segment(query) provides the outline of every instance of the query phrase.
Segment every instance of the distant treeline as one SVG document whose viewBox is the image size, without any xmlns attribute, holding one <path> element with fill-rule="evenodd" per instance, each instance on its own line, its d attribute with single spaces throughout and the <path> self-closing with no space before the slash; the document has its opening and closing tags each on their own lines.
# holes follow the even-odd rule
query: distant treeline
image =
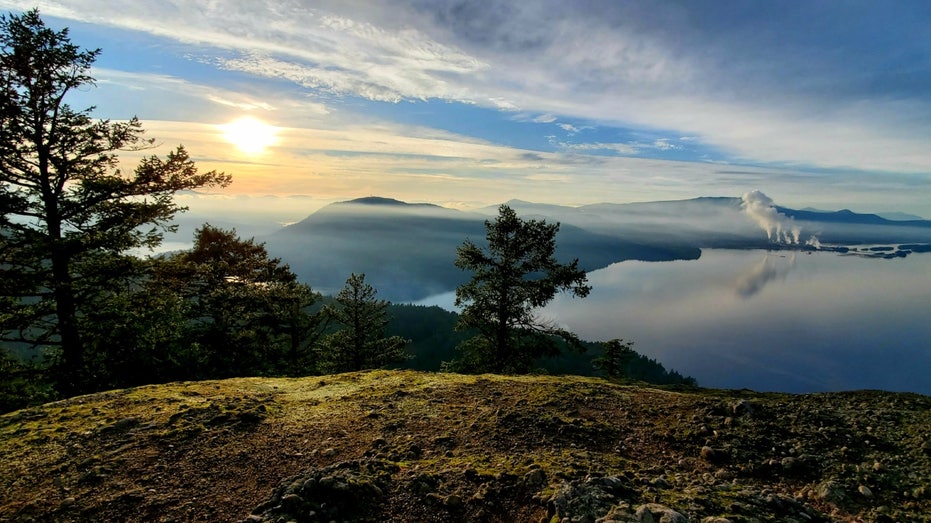
<svg viewBox="0 0 931 523">
<path fill-rule="evenodd" d="M 439 371 L 443 363 L 458 357 L 456 347 L 474 334 L 467 332 L 455 331 L 458 314 L 436 306 L 393 304 L 388 308 L 389 322 L 386 329 L 387 334 L 396 335 L 409 340 L 408 351 L 413 355 L 412 359 L 397 367 L 425 371 Z M 563 374 L 594 376 L 605 375 L 596 369 L 594 361 L 604 353 L 604 344 L 596 342 L 583 341 L 584 353 L 566 348 L 556 357 L 544 358 L 538 361 L 538 372 L 558 375 Z M 698 385 L 695 379 L 667 369 L 655 360 L 637 353 L 627 362 L 624 375 L 627 379 L 657 384 L 679 384 L 693 386 Z"/>
</svg>

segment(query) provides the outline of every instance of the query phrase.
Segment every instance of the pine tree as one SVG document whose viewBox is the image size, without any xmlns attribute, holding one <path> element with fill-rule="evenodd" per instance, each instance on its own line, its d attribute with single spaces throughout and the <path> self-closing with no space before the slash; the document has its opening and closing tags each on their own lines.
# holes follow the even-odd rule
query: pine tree
<svg viewBox="0 0 931 523">
<path fill-rule="evenodd" d="M 47 28 L 36 9 L 20 15 L 0 16 L 0 223 L 0 266 L 4 267 L 0 332 L 3 340 L 26 342 L 38 347 L 57 347 L 60 357 L 58 374 L 61 390 L 70 394 L 85 388 L 85 346 L 80 321 L 84 312 L 93 308 L 94 298 L 114 277 L 125 277 L 133 265 L 120 257 L 133 248 L 157 246 L 174 215 L 184 209 L 172 201 L 176 191 L 229 184 L 230 176 L 212 171 L 200 174 L 182 146 L 163 158 L 152 156 L 143 159 L 131 174 L 120 171 L 117 153 L 122 150 L 139 150 L 150 146 L 136 117 L 123 123 L 92 118 L 92 108 L 73 110 L 66 102 L 69 92 L 95 84 L 90 69 L 101 50 L 83 50 L 71 42 L 67 29 L 57 31 Z"/>
<path fill-rule="evenodd" d="M 345 287 L 337 294 L 335 306 L 327 306 L 326 311 L 336 323 L 342 326 L 340 330 L 327 336 L 322 342 L 320 355 L 322 370 L 333 373 L 378 368 L 403 361 L 409 358 L 405 348 L 409 341 L 398 336 L 384 337 L 385 328 L 388 323 L 387 309 L 390 303 L 376 298 L 377 291 L 369 284 L 365 283 L 365 275 L 353 273 L 347 280 Z"/>
<path fill-rule="evenodd" d="M 541 220 L 524 221 L 508 206 L 502 204 L 495 222 L 486 221 L 487 250 L 467 239 L 457 250 L 456 267 L 474 272 L 472 279 L 456 289 L 456 305 L 463 307 L 457 328 L 461 330 L 476 329 L 479 335 L 461 344 L 463 358 L 447 367 L 452 370 L 486 372 L 528 372 L 538 357 L 558 354 L 559 348 L 554 336 L 579 347 L 578 339 L 570 332 L 539 319 L 534 310 L 547 304 L 560 291 L 568 291 L 578 297 L 586 297 L 590 291 L 585 271 L 579 268 L 577 259 L 567 264 L 559 263 L 554 255 L 559 224 L 549 224 Z"/>
<path fill-rule="evenodd" d="M 298 282 L 295 274 L 280 259 L 269 257 L 264 245 L 237 237 L 235 230 L 224 230 L 207 224 L 196 230 L 194 248 L 173 255 L 162 268 L 154 287 L 171 288 L 190 305 L 188 337 L 198 345 L 203 375 L 211 377 L 272 373 L 305 374 L 311 372 L 310 346 L 319 336 L 320 316 L 308 310 L 320 297 L 306 285 Z"/>
<path fill-rule="evenodd" d="M 593 364 L 596 369 L 601 371 L 610 377 L 618 377 L 629 376 L 629 364 L 639 356 L 632 348 L 633 342 L 625 342 L 620 339 L 615 339 L 602 343 L 604 350 L 601 356 L 593 360 Z"/>
</svg>

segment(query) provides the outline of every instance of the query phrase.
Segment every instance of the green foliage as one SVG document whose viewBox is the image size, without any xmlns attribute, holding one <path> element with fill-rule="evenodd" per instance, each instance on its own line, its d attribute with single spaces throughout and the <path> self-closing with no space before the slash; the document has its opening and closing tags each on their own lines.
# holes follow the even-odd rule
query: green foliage
<svg viewBox="0 0 931 523">
<path fill-rule="evenodd" d="M 428 306 L 404 304 L 390 304 L 388 311 L 389 322 L 386 327 L 386 333 L 410 340 L 407 350 L 413 357 L 407 362 L 403 364 L 404 368 L 427 371 L 438 371 L 444 361 L 449 361 L 456 357 L 456 346 L 475 335 L 475 332 L 455 331 L 459 315 L 436 306 Z"/>
<path fill-rule="evenodd" d="M 585 297 L 590 292 L 585 271 L 579 268 L 577 259 L 568 264 L 559 263 L 554 255 L 559 224 L 549 224 L 541 220 L 524 221 L 508 206 L 502 204 L 495 222 L 486 221 L 487 250 L 467 239 L 457 250 L 456 267 L 473 272 L 472 280 L 456 288 L 456 305 L 463 307 L 457 328 L 478 330 L 478 338 L 461 345 L 463 357 L 447 367 L 451 370 L 477 372 L 518 373 L 530 371 L 534 361 L 543 356 L 553 356 L 559 353 L 560 346 L 555 339 L 562 339 L 574 346 L 579 346 L 579 340 L 571 332 L 539 319 L 534 311 L 547 304 L 559 291 L 570 291 L 574 296 Z"/>
<path fill-rule="evenodd" d="M 0 315 L 0 340 L 32 343 L 36 346 L 56 346 L 60 352 L 56 374 L 61 390 L 68 393 L 90 390 L 93 377 L 85 373 L 88 342 L 80 320 L 99 302 L 99 296 L 115 278 L 133 278 L 121 254 L 133 248 L 158 246 L 171 218 L 183 209 L 172 201 L 176 191 L 229 184 L 230 177 L 218 172 L 199 173 L 182 146 L 163 159 L 153 156 L 142 159 L 131 175 L 119 170 L 118 150 L 138 150 L 150 146 L 137 119 L 121 122 L 93 120 L 90 109 L 74 110 L 65 101 L 71 91 L 93 85 L 90 69 L 100 50 L 82 50 L 71 42 L 67 30 L 55 31 L 47 28 L 36 10 L 19 15 L 0 16 L 0 134 L 0 264 L 5 268 L 3 295 L 4 314 Z"/>
<path fill-rule="evenodd" d="M 190 357 L 190 349 L 187 337 L 187 320 L 192 310 L 191 304 L 175 293 L 150 281 L 144 281 L 140 284 L 112 285 L 106 294 L 97 299 L 95 308 L 82 317 L 82 329 L 86 343 L 86 367 L 95 389 L 113 389 L 152 383 L 159 383 L 189 378 L 192 371 L 198 368 L 197 362 Z"/>
<path fill-rule="evenodd" d="M 56 395 L 51 383 L 47 380 L 41 368 L 35 364 L 21 361 L 8 355 L 5 350 L 0 350 L 0 413 L 14 410 L 46 402 L 54 399 Z"/>
<path fill-rule="evenodd" d="M 410 355 L 404 350 L 409 341 L 398 336 L 386 337 L 384 333 L 388 322 L 387 309 L 390 303 L 376 298 L 377 291 L 364 281 L 365 275 L 353 273 L 347 280 L 345 287 L 337 295 L 335 305 L 328 305 L 323 311 L 343 328 L 325 337 L 320 348 L 321 369 L 328 372 L 342 372 L 378 368 L 407 360 Z"/>
<path fill-rule="evenodd" d="M 625 342 L 620 339 L 614 339 L 602 343 L 604 349 L 602 355 L 592 360 L 594 368 L 604 373 L 609 377 L 619 377 L 628 375 L 628 368 L 630 364 L 636 357 L 636 352 L 632 349 L 633 342 Z"/>
<path fill-rule="evenodd" d="M 235 232 L 204 225 L 195 232 L 195 246 L 189 251 L 178 253 L 167 259 L 160 268 L 154 286 L 170 289 L 186 303 L 185 337 L 197 349 L 188 353 L 188 364 L 198 365 L 203 376 L 224 377 L 248 374 L 305 374 L 313 372 L 311 346 L 323 328 L 321 317 L 308 311 L 320 296 L 307 286 L 297 282 L 296 277 L 279 259 L 269 257 L 264 245 L 238 238 Z"/>
</svg>

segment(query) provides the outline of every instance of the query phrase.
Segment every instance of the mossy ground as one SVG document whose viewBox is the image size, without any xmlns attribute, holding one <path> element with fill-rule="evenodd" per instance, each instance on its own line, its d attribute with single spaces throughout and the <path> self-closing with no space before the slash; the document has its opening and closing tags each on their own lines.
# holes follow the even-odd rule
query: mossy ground
<svg viewBox="0 0 931 523">
<path fill-rule="evenodd" d="M 662 503 L 698 521 L 704 516 L 723 516 L 735 521 L 780 521 L 795 513 L 814 521 L 923 520 L 931 516 L 931 398 L 917 395 L 869 392 L 805 395 L 758 394 L 746 391 L 669 390 L 570 376 L 471 376 L 400 371 L 374 371 L 295 379 L 249 378 L 140 387 L 75 398 L 0 416 L 0 521 L 241 521 L 263 504 L 269 509 L 289 492 L 282 481 L 302 475 L 306 485 L 364 485 L 373 502 L 354 518 L 386 521 L 549 521 L 555 514 L 551 497 L 561 486 L 590 477 L 619 477 L 624 503 Z"/>
</svg>

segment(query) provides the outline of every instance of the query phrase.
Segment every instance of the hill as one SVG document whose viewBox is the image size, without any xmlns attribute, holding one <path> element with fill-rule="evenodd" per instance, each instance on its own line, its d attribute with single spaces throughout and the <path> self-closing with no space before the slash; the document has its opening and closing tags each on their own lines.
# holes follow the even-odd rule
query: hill
<svg viewBox="0 0 931 523">
<path fill-rule="evenodd" d="M 598 378 L 470 376 L 389 370 L 321 377 L 293 379 L 252 378 L 149 386 L 84 396 L 0 416 L 0 521 L 596 521 L 682 521 L 723 523 L 727 521 L 919 521 L 931 518 L 931 397 L 870 391 L 796 396 L 720 390 L 674 390 L 613 383 Z"/>
<path fill-rule="evenodd" d="M 469 278 L 453 265 L 457 249 L 467 238 L 481 244 L 487 234 L 484 223 L 488 216 L 449 209 L 430 204 L 411 204 L 387 198 L 369 197 L 329 205 L 293 224 L 263 239 L 269 252 L 287 262 L 295 272 L 319 291 L 335 295 L 351 272 L 365 273 L 367 280 L 378 289 L 379 295 L 391 301 L 414 301 L 452 290 Z M 615 235 L 592 231 L 564 222 L 557 239 L 557 258 L 565 262 L 579 257 L 581 267 L 590 271 L 627 259 L 662 261 L 697 258 L 701 252 L 687 246 L 658 245 L 645 241 L 631 241 Z"/>
<path fill-rule="evenodd" d="M 704 248 L 759 249 L 814 249 L 816 245 L 893 245 L 931 245 L 931 220 L 891 221 L 872 214 L 859 214 L 846 210 L 834 212 L 799 210 L 771 206 L 763 216 L 748 213 L 741 198 L 705 197 L 687 200 L 622 204 L 607 203 L 574 207 L 541 204 L 514 200 L 507 202 L 523 219 L 538 218 L 562 224 L 557 239 L 557 258 L 565 262 L 578 257 L 583 268 L 590 272 L 624 260 L 663 261 L 697 259 Z M 409 302 L 452 291 L 469 277 L 453 265 L 457 249 L 467 238 L 481 244 L 485 237 L 484 221 L 496 217 L 498 205 L 467 213 L 430 204 L 411 204 L 388 198 L 370 197 L 328 205 L 300 221 L 260 239 L 272 255 L 284 259 L 301 279 L 323 293 L 336 294 L 351 272 L 362 273 L 379 291 L 379 296 L 394 302 Z M 767 237 L 770 230 L 799 231 L 794 244 L 786 244 Z M 898 249 L 901 256 L 916 249 Z"/>
</svg>

